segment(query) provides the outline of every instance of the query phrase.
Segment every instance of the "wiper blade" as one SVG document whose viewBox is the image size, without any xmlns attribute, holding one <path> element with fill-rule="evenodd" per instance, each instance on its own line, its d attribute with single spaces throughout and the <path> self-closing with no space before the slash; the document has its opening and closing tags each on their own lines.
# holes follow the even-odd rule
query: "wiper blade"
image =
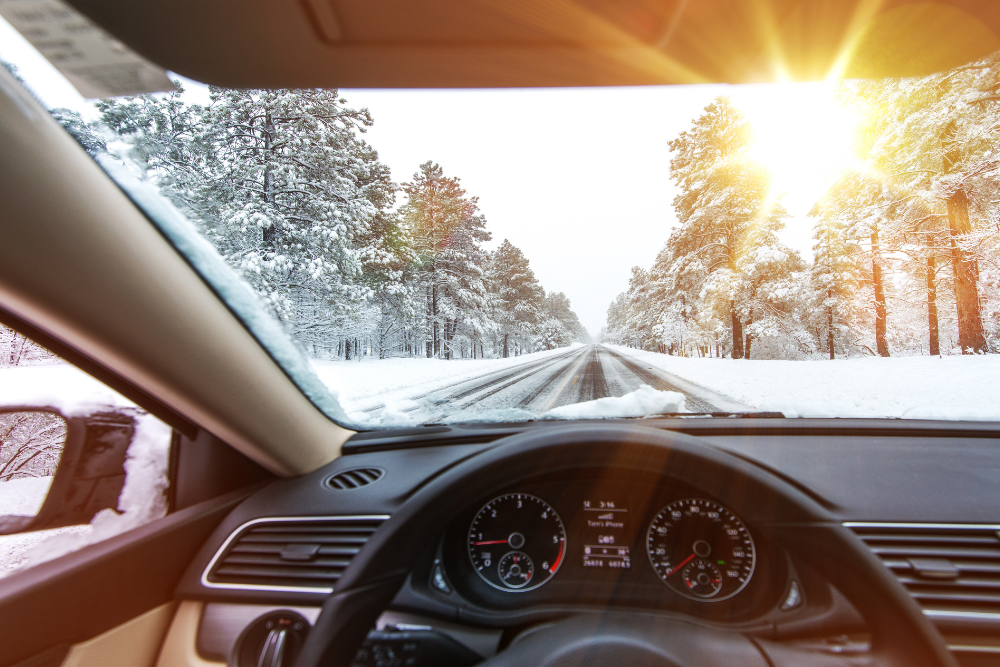
<svg viewBox="0 0 1000 667">
<path fill-rule="evenodd" d="M 768 411 L 760 411 L 756 412 L 700 412 L 696 413 L 688 412 L 678 412 L 658 413 L 632 419 L 639 419 L 663 417 L 676 418 L 717 418 L 740 419 L 756 419 L 785 418 L 785 416 L 782 412 Z"/>
</svg>

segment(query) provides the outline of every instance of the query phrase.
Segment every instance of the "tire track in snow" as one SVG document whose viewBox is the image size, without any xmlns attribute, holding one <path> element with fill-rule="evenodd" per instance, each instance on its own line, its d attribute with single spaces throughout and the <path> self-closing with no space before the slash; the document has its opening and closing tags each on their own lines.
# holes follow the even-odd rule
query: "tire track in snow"
<svg viewBox="0 0 1000 667">
<path fill-rule="evenodd" d="M 682 379 L 671 376 L 663 371 L 655 373 L 642 367 L 635 361 L 616 351 L 607 348 L 606 352 L 613 357 L 644 383 L 649 385 L 655 389 L 679 392 L 686 396 L 685 408 L 693 412 L 737 412 L 753 410 L 726 397 Z"/>
<path fill-rule="evenodd" d="M 491 371 L 480 376 L 465 379 L 436 387 L 418 394 L 400 397 L 399 401 L 420 401 L 441 393 L 473 383 L 479 383 L 457 395 L 444 395 L 440 401 L 431 400 L 437 404 L 447 400 L 460 399 L 526 372 L 530 375 L 542 369 L 540 367 L 549 365 L 579 353 L 576 349 L 568 352 L 544 359 L 525 363 L 514 367 Z M 387 404 L 383 402 L 360 410 L 365 413 L 372 413 L 385 408 Z M 402 410 L 406 412 L 411 412 L 420 408 L 420 406 L 414 406 Z"/>
</svg>

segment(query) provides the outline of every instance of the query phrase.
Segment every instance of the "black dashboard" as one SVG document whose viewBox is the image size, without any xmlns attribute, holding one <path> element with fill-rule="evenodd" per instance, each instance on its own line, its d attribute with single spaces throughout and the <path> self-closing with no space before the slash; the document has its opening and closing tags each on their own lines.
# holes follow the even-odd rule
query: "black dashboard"
<svg viewBox="0 0 1000 667">
<path fill-rule="evenodd" d="M 412 570 L 387 611 L 375 641 L 391 644 L 389 632 L 440 629 L 484 657 L 506 646 L 531 625 L 579 611 L 613 608 L 678 616 L 745 631 L 768 640 L 811 641 L 830 655 L 865 650 L 866 622 L 826 578 L 790 554 L 767 510 L 755 497 L 731 488 L 725 499 L 688 479 L 610 465 L 597 467 L 562 465 L 480 488 L 471 487 L 439 517 L 412 557 Z M 1000 567 L 1000 538 L 988 527 L 1000 522 L 1000 454 L 995 433 L 977 425 L 847 420 L 644 420 L 646 426 L 683 431 L 797 488 L 858 535 L 910 591 L 941 630 L 963 664 L 1000 664 L 1000 596 L 971 600 L 947 591 L 967 587 L 957 555 L 955 581 L 923 580 L 915 558 L 879 550 L 882 539 L 891 545 L 930 544 L 938 533 L 950 538 L 963 530 L 993 535 Z M 272 561 L 252 559 L 241 567 L 237 551 L 259 521 L 298 520 L 335 532 L 336 540 L 355 540 L 355 554 L 383 523 L 436 478 L 495 447 L 506 436 L 554 428 L 544 424 L 433 427 L 357 435 L 350 440 L 341 459 L 306 477 L 270 483 L 249 496 L 217 529 L 176 589 L 178 598 L 206 602 L 206 617 L 228 616 L 229 621 L 202 623 L 198 642 L 204 658 L 225 662 L 240 629 L 234 618 L 250 619 L 258 611 L 277 608 L 299 609 L 310 622 L 350 561 L 351 548 L 310 562 L 328 567 L 325 587 L 307 578 L 280 579 L 274 573 L 297 562 L 291 542 Z M 335 476 L 361 470 L 376 471 L 373 482 L 344 489 L 329 481 Z M 314 531 L 303 538 L 307 546 L 326 543 Z"/>
</svg>

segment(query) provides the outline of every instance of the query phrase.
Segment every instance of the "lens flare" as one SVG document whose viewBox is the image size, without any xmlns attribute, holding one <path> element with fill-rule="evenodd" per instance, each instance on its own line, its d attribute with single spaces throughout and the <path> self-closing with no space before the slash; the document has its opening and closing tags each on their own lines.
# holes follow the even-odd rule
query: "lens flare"
<svg viewBox="0 0 1000 667">
<path fill-rule="evenodd" d="M 861 119 L 855 111 L 839 103 L 832 83 L 781 83 L 741 87 L 732 97 L 734 103 L 745 115 L 753 127 L 754 143 L 749 156 L 770 171 L 775 197 L 780 196 L 789 209 L 807 212 L 844 170 L 862 168 L 853 150 L 856 132 Z"/>
</svg>

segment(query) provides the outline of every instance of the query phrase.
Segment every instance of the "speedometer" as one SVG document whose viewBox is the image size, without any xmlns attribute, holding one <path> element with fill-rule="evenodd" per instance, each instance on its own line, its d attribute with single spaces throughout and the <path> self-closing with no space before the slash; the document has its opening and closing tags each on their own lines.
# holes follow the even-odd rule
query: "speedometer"
<svg viewBox="0 0 1000 667">
<path fill-rule="evenodd" d="M 753 539 L 745 525 L 733 512 L 716 502 L 699 498 L 689 498 L 670 503 L 655 516 L 647 532 L 647 551 L 654 570 L 668 587 L 688 598 L 703 601 L 715 601 L 724 600 L 737 594 L 748 584 L 754 571 L 756 556 Z"/>
<path fill-rule="evenodd" d="M 562 565 L 566 551 L 566 536 L 561 518 L 549 504 L 534 495 L 515 493 L 494 498 L 479 511 L 470 527 L 468 539 L 469 556 L 476 571 L 485 582 L 498 589 L 510 592 L 522 592 L 536 589 L 551 579 Z"/>
</svg>

